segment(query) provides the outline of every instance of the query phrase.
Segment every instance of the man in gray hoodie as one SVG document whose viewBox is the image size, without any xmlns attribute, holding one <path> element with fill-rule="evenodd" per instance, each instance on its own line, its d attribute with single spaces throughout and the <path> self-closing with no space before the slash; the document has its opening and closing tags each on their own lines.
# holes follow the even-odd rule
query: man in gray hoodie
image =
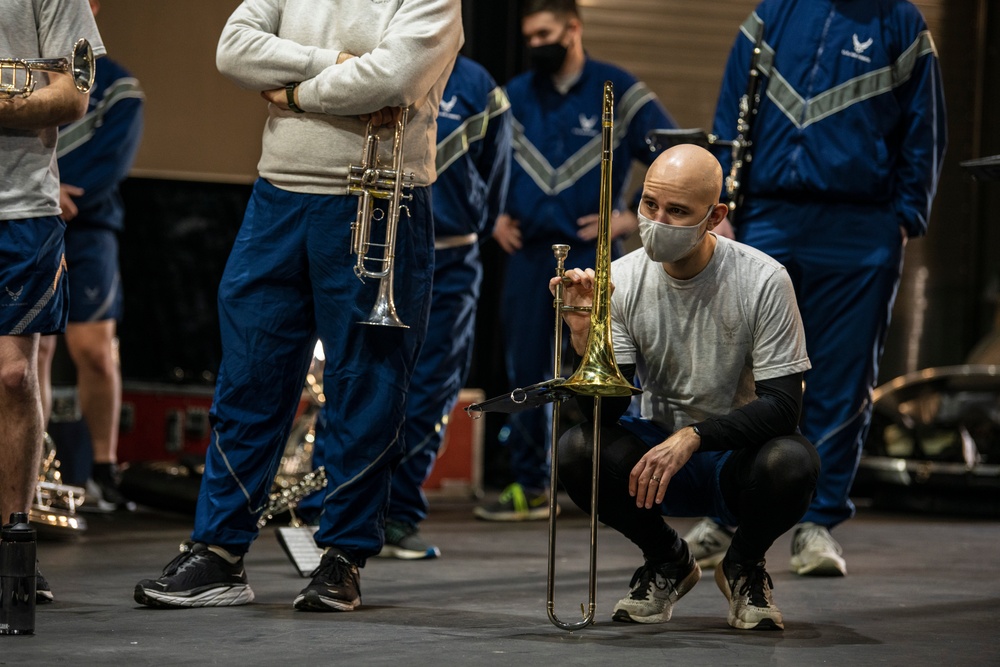
<svg viewBox="0 0 1000 667">
<path fill-rule="evenodd" d="M 323 382 L 326 401 L 316 429 L 327 482 L 316 542 L 326 552 L 309 585 L 293 601 L 297 610 L 348 611 L 360 606 L 359 567 L 380 551 L 392 469 L 404 450 L 401 430 L 410 375 L 426 330 L 433 265 L 433 229 L 428 186 L 435 180 L 436 110 L 463 38 L 460 0 L 245 0 L 227 21 L 217 51 L 217 68 L 242 87 L 259 91 L 269 104 L 257 181 L 220 285 L 219 304 L 223 353 L 211 415 L 212 433 L 192 537 L 158 579 L 139 581 L 133 597 L 142 605 L 176 607 L 240 605 L 254 600 L 243 566 L 287 439 L 317 338 L 327 354 Z M 404 169 L 415 179 L 395 242 L 395 306 L 405 327 L 362 325 L 377 298 L 379 279 L 358 280 L 351 250 L 351 225 L 357 216 L 358 200 L 348 192 L 349 164 L 360 164 L 367 125 L 394 125 L 404 107 L 409 110 L 402 152 Z"/>
</svg>

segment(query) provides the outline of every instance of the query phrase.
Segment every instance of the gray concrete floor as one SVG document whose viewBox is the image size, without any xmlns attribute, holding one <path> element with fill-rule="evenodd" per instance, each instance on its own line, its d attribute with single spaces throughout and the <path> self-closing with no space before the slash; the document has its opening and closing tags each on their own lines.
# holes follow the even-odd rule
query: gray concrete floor
<svg viewBox="0 0 1000 667">
<path fill-rule="evenodd" d="M 362 571 L 363 608 L 353 613 L 312 614 L 293 611 L 290 602 L 307 581 L 300 579 L 274 538 L 274 525 L 266 528 L 245 561 L 257 601 L 245 607 L 180 610 L 148 610 L 133 603 L 132 590 L 137 580 L 158 574 L 190 532 L 190 517 L 143 509 L 132 515 L 90 515 L 87 534 L 71 540 L 45 540 L 38 545 L 41 565 L 57 600 L 39 609 L 34 637 L 0 637 L 0 664 L 257 665 L 335 664 L 342 665 L 611 665 L 646 664 L 707 665 L 1000 665 L 1000 646 L 995 622 L 1000 614 L 1000 578 L 993 569 L 1000 549 L 1000 521 L 864 511 L 834 533 L 844 547 L 850 573 L 845 579 L 800 578 L 788 571 L 789 535 L 779 539 L 767 557 L 786 627 L 784 632 L 739 632 L 726 625 L 726 603 L 709 573 L 678 605 L 670 623 L 650 626 L 612 623 L 612 605 L 625 594 L 640 557 L 635 547 L 607 528 L 599 532 L 598 623 L 572 634 L 551 626 L 545 613 L 547 524 L 489 524 L 471 518 L 472 501 L 438 498 L 422 532 L 443 550 L 439 560 L 411 562 L 372 559 Z M 588 517 L 565 510 L 559 524 L 559 571 L 556 598 L 558 615 L 575 621 L 587 590 Z M 694 522 L 687 518 L 674 523 L 683 532 Z"/>
</svg>

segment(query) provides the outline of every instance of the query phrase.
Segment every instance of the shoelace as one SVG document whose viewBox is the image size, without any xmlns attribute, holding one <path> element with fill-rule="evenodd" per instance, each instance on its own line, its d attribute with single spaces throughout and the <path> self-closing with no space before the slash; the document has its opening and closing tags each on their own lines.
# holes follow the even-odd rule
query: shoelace
<svg viewBox="0 0 1000 667">
<path fill-rule="evenodd" d="M 655 567 L 648 564 L 644 564 L 637 569 L 632 578 L 629 585 L 631 589 L 630 598 L 639 600 L 647 598 L 652 586 L 660 590 L 666 590 L 671 584 L 670 580 L 663 576 L 663 585 L 661 585 L 657 577 L 657 572 Z M 641 587 L 637 587 L 636 584 L 641 584 Z"/>
<path fill-rule="evenodd" d="M 745 579 L 739 590 L 739 595 L 748 597 L 749 603 L 753 606 L 765 608 L 769 606 L 766 593 L 766 589 L 773 589 L 773 581 L 762 565 L 758 565 L 743 569 L 737 577 L 737 582 L 742 575 Z"/>
<path fill-rule="evenodd" d="M 516 512 L 526 512 L 528 509 L 528 504 L 526 496 L 520 484 L 515 483 L 509 485 L 504 489 L 499 498 L 499 502 L 502 504 L 510 502 Z"/>
<path fill-rule="evenodd" d="M 314 580 L 317 576 L 321 576 L 325 582 L 343 582 L 351 573 L 352 564 L 342 558 L 339 555 L 328 558 L 323 558 L 318 566 L 309 574 Z"/>
<path fill-rule="evenodd" d="M 189 558 L 193 557 L 193 545 L 189 543 L 181 544 L 181 552 L 167 564 L 163 571 L 163 576 L 172 576 L 182 569 Z"/>
</svg>

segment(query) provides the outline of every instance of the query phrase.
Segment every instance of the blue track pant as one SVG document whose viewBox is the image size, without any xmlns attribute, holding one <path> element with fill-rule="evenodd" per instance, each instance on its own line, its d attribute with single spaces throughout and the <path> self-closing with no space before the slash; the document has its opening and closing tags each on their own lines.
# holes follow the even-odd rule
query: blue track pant
<svg viewBox="0 0 1000 667">
<path fill-rule="evenodd" d="M 356 197 L 297 194 L 281 190 L 258 179 L 220 285 L 219 308 L 223 355 L 211 414 L 212 433 L 192 539 L 221 546 L 238 555 L 246 552 L 257 534 L 256 520 L 263 509 L 289 434 L 317 337 L 323 342 L 325 354 L 324 389 L 326 400 L 316 427 L 328 479 L 316 544 L 339 547 L 360 563 L 381 549 L 392 469 L 405 450 L 402 432 L 406 393 L 417 354 L 426 331 L 433 266 L 433 235 L 429 188 L 414 188 L 409 217 L 401 218 L 396 248 L 395 301 L 400 318 L 412 328 L 406 329 L 362 325 L 376 299 L 378 280 L 359 281 L 353 272 L 354 256 L 350 254 L 350 224 L 356 216 Z"/>
<path fill-rule="evenodd" d="M 816 495 L 803 520 L 831 527 L 853 516 L 855 508 L 849 496 L 871 418 L 871 394 L 877 380 L 879 366 L 902 268 L 902 237 L 890 206 L 868 206 L 797 201 L 793 203 L 758 198 L 748 201 L 737 231 L 739 240 L 763 251 L 786 266 L 793 283 L 803 321 L 812 369 L 806 373 L 801 422 L 801 433 L 816 446 L 822 464 Z"/>
<path fill-rule="evenodd" d="M 482 277 L 482 269 L 478 244 L 436 250 L 432 303 L 427 337 L 422 349 L 410 384 L 404 429 L 407 450 L 392 479 L 389 518 L 415 525 L 426 518 L 429 506 L 421 486 L 430 473 L 443 440 L 449 416 L 468 375 L 472 358 L 476 312 Z"/>
</svg>

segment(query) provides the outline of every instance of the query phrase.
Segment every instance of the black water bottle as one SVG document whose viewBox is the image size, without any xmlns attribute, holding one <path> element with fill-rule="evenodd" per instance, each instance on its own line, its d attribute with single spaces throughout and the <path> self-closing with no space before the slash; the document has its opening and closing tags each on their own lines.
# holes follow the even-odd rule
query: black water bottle
<svg viewBox="0 0 1000 667">
<path fill-rule="evenodd" d="M 29 525 L 27 513 L 13 513 L 9 524 L 3 525 L 0 546 L 0 635 L 12 635 L 33 634 L 35 623 L 36 589 L 36 530 Z"/>
</svg>

